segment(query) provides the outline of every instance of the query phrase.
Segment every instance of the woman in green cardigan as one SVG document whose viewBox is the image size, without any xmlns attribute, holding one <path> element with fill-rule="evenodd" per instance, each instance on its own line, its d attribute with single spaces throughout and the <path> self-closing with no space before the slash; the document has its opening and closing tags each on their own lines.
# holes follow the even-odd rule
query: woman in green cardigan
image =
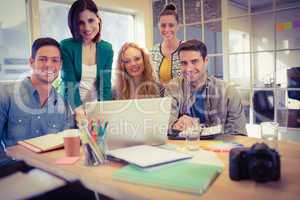
<svg viewBox="0 0 300 200">
<path fill-rule="evenodd" d="M 98 9 L 95 3 L 91 0 L 77 0 L 72 5 L 68 14 L 68 24 L 73 37 L 62 41 L 61 43 L 63 62 L 61 77 L 61 92 L 75 110 L 77 116 L 84 114 L 83 110 L 79 106 L 83 103 L 96 100 L 111 100 L 111 71 L 113 56 L 113 52 L 111 44 L 105 41 L 100 39 L 101 29 L 102 24 L 101 19 L 98 15 Z"/>
</svg>

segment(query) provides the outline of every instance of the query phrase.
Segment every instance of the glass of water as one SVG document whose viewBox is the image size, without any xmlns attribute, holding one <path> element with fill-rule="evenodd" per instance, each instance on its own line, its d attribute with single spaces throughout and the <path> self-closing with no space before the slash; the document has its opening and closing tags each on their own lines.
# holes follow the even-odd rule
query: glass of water
<svg viewBox="0 0 300 200">
<path fill-rule="evenodd" d="M 270 146 L 268 147 L 273 148 L 277 149 L 278 134 L 278 130 L 279 124 L 276 122 L 263 122 L 260 124 L 261 132 L 261 138 L 265 140 L 265 142 Z"/>
<path fill-rule="evenodd" d="M 198 118 L 194 118 L 192 125 L 193 126 L 188 127 L 185 131 L 186 131 L 185 136 L 186 134 L 186 148 L 191 151 L 197 151 L 199 148 L 199 142 L 201 134 L 203 130 L 203 125 L 201 125 Z"/>
</svg>

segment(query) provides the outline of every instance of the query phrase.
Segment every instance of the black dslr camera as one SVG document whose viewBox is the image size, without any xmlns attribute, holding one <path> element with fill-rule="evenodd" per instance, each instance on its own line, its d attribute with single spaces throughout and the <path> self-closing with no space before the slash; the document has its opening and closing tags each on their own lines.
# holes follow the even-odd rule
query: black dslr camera
<svg viewBox="0 0 300 200">
<path fill-rule="evenodd" d="M 230 154 L 230 162 L 229 171 L 231 180 L 236 180 L 251 179 L 257 182 L 276 181 L 280 179 L 280 157 L 277 151 L 268 147 L 265 143 L 256 143 L 250 148 L 235 148 L 231 149 Z"/>
</svg>

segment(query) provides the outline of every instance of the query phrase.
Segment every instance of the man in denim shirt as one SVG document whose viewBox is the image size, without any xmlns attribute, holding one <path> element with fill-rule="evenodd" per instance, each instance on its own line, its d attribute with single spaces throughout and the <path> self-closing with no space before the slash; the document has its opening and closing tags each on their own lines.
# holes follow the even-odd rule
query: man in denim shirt
<svg viewBox="0 0 300 200">
<path fill-rule="evenodd" d="M 59 44 L 57 41 L 51 38 L 42 38 L 35 40 L 32 46 L 32 53 L 29 62 L 32 69 L 32 75 L 23 80 L 9 83 L 1 83 L 0 88 L 0 152 L 8 146 L 15 145 L 17 141 L 35 137 L 51 133 L 55 133 L 75 126 L 74 118 L 69 105 L 55 90 L 52 86 L 52 82 L 56 79 L 59 73 L 62 61 L 61 58 L 61 52 Z"/>
<path fill-rule="evenodd" d="M 210 126 L 219 125 L 223 125 L 224 133 L 235 134 L 247 134 L 245 126 L 246 122 L 241 102 L 241 98 L 235 88 L 231 85 L 222 80 L 216 78 L 207 74 L 206 66 L 208 62 L 207 55 L 207 48 L 203 42 L 196 40 L 190 40 L 182 43 L 179 47 L 178 52 L 181 65 L 182 77 L 175 78 L 166 86 L 165 95 L 172 97 L 172 107 L 169 125 L 169 132 L 171 133 L 185 130 L 187 127 L 192 126 L 195 121 L 194 118 L 199 119 L 200 123 Z"/>
</svg>

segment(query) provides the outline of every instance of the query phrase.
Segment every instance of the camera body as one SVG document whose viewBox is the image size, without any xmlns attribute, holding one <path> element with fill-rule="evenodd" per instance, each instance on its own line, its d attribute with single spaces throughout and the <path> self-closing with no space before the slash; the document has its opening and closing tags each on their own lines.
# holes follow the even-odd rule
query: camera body
<svg viewBox="0 0 300 200">
<path fill-rule="evenodd" d="M 236 180 L 251 179 L 257 182 L 277 181 L 280 180 L 281 173 L 280 166 L 280 157 L 277 151 L 268 147 L 265 143 L 255 143 L 251 148 L 247 148 L 241 147 L 231 149 L 230 153 L 229 164 L 230 164 L 229 169 L 230 177 L 232 180 Z"/>
</svg>

